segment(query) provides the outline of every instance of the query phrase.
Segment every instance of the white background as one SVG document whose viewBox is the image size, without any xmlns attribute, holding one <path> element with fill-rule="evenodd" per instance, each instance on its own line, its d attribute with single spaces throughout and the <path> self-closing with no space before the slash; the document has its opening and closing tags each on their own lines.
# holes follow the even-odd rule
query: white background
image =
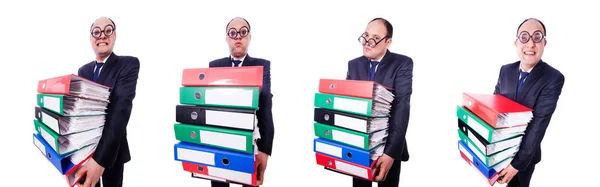
<svg viewBox="0 0 600 187">
<path fill-rule="evenodd" d="M 247 18 L 252 27 L 251 56 L 269 59 L 272 63 L 272 83 L 275 136 L 273 155 L 269 160 L 264 186 L 350 186 L 352 178 L 327 171 L 316 165 L 312 146 L 313 134 L 313 97 L 318 88 L 318 78 L 345 78 L 348 60 L 363 55 L 357 39 L 372 18 L 381 17 L 388 19 L 395 29 L 391 51 L 411 56 L 414 61 L 414 76 L 410 123 L 407 134 L 410 161 L 402 163 L 401 186 L 486 186 L 485 180 L 461 159 L 458 153 L 455 111 L 462 92 L 493 93 L 500 66 L 518 60 L 513 42 L 518 24 L 526 18 L 536 17 L 545 22 L 549 41 L 542 59 L 565 74 L 566 80 L 557 108 L 542 144 L 543 157 L 533 176 L 532 186 L 588 186 L 594 184 L 599 165 L 595 158 L 598 153 L 598 80 L 596 55 L 598 42 L 597 5 L 573 1 L 559 4 L 546 1 L 504 1 L 495 3 L 478 1 L 388 1 L 335 2 L 323 1 L 269 2 L 223 1 L 206 3 L 170 1 L 160 3 L 108 1 L 24 1 L 0 3 L 0 58 L 2 62 L 0 73 L 2 84 L 0 111 L 2 122 L 0 165 L 0 186 L 64 186 L 64 180 L 52 165 L 46 161 L 32 143 L 33 118 L 37 80 L 78 72 L 80 66 L 95 59 L 89 41 L 89 27 L 98 16 L 108 16 L 117 23 L 115 54 L 137 56 L 141 62 L 136 99 L 128 129 L 128 136 L 133 160 L 125 166 L 124 186 L 209 186 L 208 182 L 191 178 L 173 158 L 175 107 L 177 103 L 182 69 L 207 67 L 210 60 L 229 56 L 225 38 L 225 26 L 232 17 L 241 16 Z"/>
</svg>

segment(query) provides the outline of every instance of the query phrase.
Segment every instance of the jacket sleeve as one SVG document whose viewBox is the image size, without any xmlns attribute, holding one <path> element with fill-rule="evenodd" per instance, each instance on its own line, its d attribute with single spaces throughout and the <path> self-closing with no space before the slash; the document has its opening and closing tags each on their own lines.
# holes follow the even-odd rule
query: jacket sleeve
<svg viewBox="0 0 600 187">
<path fill-rule="evenodd" d="M 394 86 L 394 93 L 395 97 L 392 106 L 390 121 L 390 125 L 388 131 L 388 139 L 385 148 L 384 153 L 389 156 L 395 159 L 400 159 L 405 148 L 405 137 L 409 121 L 410 111 L 410 101 L 412 93 L 413 65 L 413 61 L 411 58 L 407 58 L 395 75 Z"/>
<path fill-rule="evenodd" d="M 108 106 L 106 118 L 102 136 L 96 149 L 93 159 L 98 163 L 105 168 L 109 168 L 113 166 L 117 157 L 120 147 L 120 143 L 125 135 L 126 130 L 129 120 L 132 108 L 132 102 L 136 94 L 136 88 L 140 64 L 138 59 L 134 57 L 134 60 L 128 62 L 125 68 L 119 74 L 110 95 L 110 102 Z"/>
</svg>

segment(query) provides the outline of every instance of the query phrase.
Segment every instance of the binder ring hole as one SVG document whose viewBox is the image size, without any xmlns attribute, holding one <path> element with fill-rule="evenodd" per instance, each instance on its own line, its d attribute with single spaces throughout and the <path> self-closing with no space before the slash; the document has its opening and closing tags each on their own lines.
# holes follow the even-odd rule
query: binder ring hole
<svg viewBox="0 0 600 187">
<path fill-rule="evenodd" d="M 350 152 L 348 152 L 347 155 L 348 158 L 352 158 L 352 153 Z"/>
<path fill-rule="evenodd" d="M 200 73 L 198 78 L 200 79 L 198 80 L 203 80 L 205 78 L 205 74 L 204 73 Z"/>
<path fill-rule="evenodd" d="M 197 170 L 198 168 L 198 171 L 203 172 L 204 168 L 202 166 L 198 166 Z"/>
<path fill-rule="evenodd" d="M 329 166 L 332 166 L 332 161 L 330 160 L 328 160 L 327 163 Z"/>
<path fill-rule="evenodd" d="M 38 118 L 41 118 L 41 112 L 38 112 L 37 114 Z"/>
<path fill-rule="evenodd" d="M 329 98 L 326 99 L 326 104 L 329 104 L 327 105 L 331 104 L 331 99 Z"/>
<path fill-rule="evenodd" d="M 327 121 L 329 121 L 330 117 L 329 114 L 325 114 L 324 116 L 324 120 Z"/>
<path fill-rule="evenodd" d="M 328 136 L 330 135 L 330 131 L 329 130 L 325 130 L 325 135 Z"/>
<path fill-rule="evenodd" d="M 465 115 L 463 115 L 463 119 L 465 119 L 466 121 L 467 117 L 466 115 Z"/>
<path fill-rule="evenodd" d="M 329 85 L 329 89 L 334 89 L 335 87 L 335 85 L 333 83 Z"/>
<path fill-rule="evenodd" d="M 44 89 L 45 89 L 46 84 L 44 82 L 42 85 L 43 90 Z"/>
<path fill-rule="evenodd" d="M 40 103 L 43 103 L 43 98 L 40 98 Z"/>
<path fill-rule="evenodd" d="M 52 159 L 52 157 L 50 153 L 47 153 L 47 157 L 48 159 Z"/>
<path fill-rule="evenodd" d="M 197 92 L 196 92 L 194 96 L 195 96 L 196 99 L 200 99 L 201 97 L 201 93 Z"/>
<path fill-rule="evenodd" d="M 230 162 L 228 158 L 223 158 L 222 161 L 222 163 L 226 166 L 230 164 Z"/>
<path fill-rule="evenodd" d="M 473 105 L 473 101 L 469 101 L 468 104 L 468 106 L 472 106 Z"/>
<path fill-rule="evenodd" d="M 198 117 L 198 115 L 196 111 L 194 111 L 192 112 L 190 117 L 194 120 L 196 120 Z"/>
<path fill-rule="evenodd" d="M 193 131 L 191 132 L 190 133 L 190 138 L 195 139 L 196 139 L 196 133 L 197 132 Z"/>
</svg>

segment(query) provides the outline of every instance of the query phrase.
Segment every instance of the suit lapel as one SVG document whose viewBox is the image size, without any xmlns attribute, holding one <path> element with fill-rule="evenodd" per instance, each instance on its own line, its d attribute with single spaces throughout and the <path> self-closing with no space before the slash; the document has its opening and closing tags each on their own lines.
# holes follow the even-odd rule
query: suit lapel
<svg viewBox="0 0 600 187">
<path fill-rule="evenodd" d="M 117 56 L 113 53 L 111 53 L 111 54 L 105 63 L 104 67 L 101 70 L 100 74 L 98 78 L 98 83 L 99 83 L 103 84 L 105 81 L 111 69 L 116 65 L 117 61 L 116 62 Z"/>
<path fill-rule="evenodd" d="M 525 80 L 520 91 L 516 100 L 518 102 L 522 101 L 527 94 L 528 92 L 539 78 L 540 78 L 543 73 L 544 68 L 546 64 L 542 61 L 540 61 L 533 69 L 530 74 Z"/>
<path fill-rule="evenodd" d="M 369 59 L 363 56 L 360 60 L 361 63 L 359 68 L 358 77 L 359 80 L 369 80 L 369 76 L 370 64 Z"/>
<path fill-rule="evenodd" d="M 508 93 L 515 93 L 515 94 L 511 94 L 509 95 L 509 99 L 516 101 L 515 95 L 518 86 L 519 74 L 519 68 L 520 64 L 519 62 L 514 64 L 517 64 L 513 66 L 514 67 L 509 68 L 509 72 L 507 72 L 507 80 L 510 86 L 508 88 Z"/>
<path fill-rule="evenodd" d="M 374 81 L 378 83 L 383 83 L 385 77 L 386 71 L 389 69 L 387 68 L 386 68 L 390 62 L 388 62 L 392 59 L 389 59 L 389 50 L 388 50 L 382 59 L 381 62 L 379 62 L 378 66 L 375 72 Z"/>
<path fill-rule="evenodd" d="M 247 66 L 255 66 L 256 64 L 256 59 L 253 58 L 248 55 L 246 55 L 246 59 L 245 57 L 243 64 L 242 62 L 242 67 Z"/>
</svg>

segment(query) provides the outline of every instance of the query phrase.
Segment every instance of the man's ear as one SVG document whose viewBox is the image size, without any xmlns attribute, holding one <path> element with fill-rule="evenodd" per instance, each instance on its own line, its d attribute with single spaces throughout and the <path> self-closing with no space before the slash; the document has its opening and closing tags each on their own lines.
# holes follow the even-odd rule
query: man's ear
<svg viewBox="0 0 600 187">
<path fill-rule="evenodd" d="M 547 42 L 548 41 L 544 38 L 543 42 L 544 41 L 543 43 L 544 47 L 546 46 Z"/>
<path fill-rule="evenodd" d="M 388 38 L 386 42 L 386 48 L 390 48 L 388 47 L 390 46 L 392 42 L 392 38 Z"/>
<path fill-rule="evenodd" d="M 517 44 L 517 40 L 514 41 L 514 45 L 516 48 Z"/>
</svg>

